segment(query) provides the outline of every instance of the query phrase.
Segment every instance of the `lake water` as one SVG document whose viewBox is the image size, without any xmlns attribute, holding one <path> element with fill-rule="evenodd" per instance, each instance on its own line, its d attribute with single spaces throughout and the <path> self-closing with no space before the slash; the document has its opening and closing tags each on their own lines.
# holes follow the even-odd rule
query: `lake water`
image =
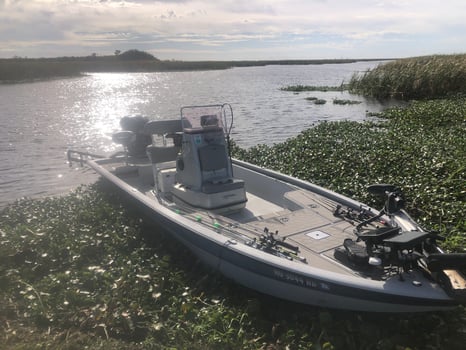
<svg viewBox="0 0 466 350">
<path fill-rule="evenodd" d="M 305 92 L 297 94 L 279 90 L 288 85 L 336 86 L 348 81 L 354 72 L 361 72 L 376 66 L 379 62 L 359 62 L 350 64 L 340 64 L 250 67 L 216 71 L 114 74 L 106 73 L 92 74 L 78 78 L 19 84 L 0 85 L 0 207 L 21 197 L 34 197 L 64 193 L 81 184 L 95 181 L 97 177 L 91 170 L 73 167 L 69 168 L 65 160 L 68 147 L 98 153 L 110 153 L 121 147 L 111 143 L 111 133 L 119 128 L 119 121 L 122 116 L 140 114 L 152 119 L 166 119 L 179 118 L 179 108 L 186 105 L 231 103 L 234 113 L 234 126 L 232 137 L 241 147 L 249 147 L 261 143 L 270 145 L 281 142 L 322 121 L 345 120 L 364 120 L 367 111 L 378 112 L 387 107 L 377 101 L 342 92 Z M 361 104 L 341 106 L 331 103 L 334 98 L 360 100 Z M 316 105 L 304 98 L 311 96 L 326 99 L 327 103 L 323 105 Z"/>
</svg>

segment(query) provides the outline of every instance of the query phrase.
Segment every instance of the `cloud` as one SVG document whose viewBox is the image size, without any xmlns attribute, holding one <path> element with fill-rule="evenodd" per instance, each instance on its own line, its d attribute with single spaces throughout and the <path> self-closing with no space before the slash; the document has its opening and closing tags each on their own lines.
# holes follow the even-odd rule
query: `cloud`
<svg viewBox="0 0 466 350">
<path fill-rule="evenodd" d="M 288 57 L 295 52 L 296 58 L 312 58 L 338 54 L 348 57 L 363 53 L 372 57 L 390 53 L 392 57 L 411 55 L 415 45 L 430 41 L 433 52 L 438 47 L 445 51 L 464 51 L 466 26 L 462 17 L 466 10 L 466 2 L 460 0 L 428 1 L 414 0 L 356 0 L 349 2 L 330 0 L 222 0 L 212 1 L 188 0 L 0 0 L 0 56 L 9 56 L 16 50 L 16 55 L 44 56 L 74 54 L 85 55 L 90 48 L 103 54 L 131 48 L 145 49 L 163 58 L 198 59 L 200 55 L 210 53 L 204 59 L 232 58 L 245 57 L 258 58 L 262 49 L 265 56 Z M 177 56 L 166 56 L 171 52 Z M 211 51 L 212 46 L 218 50 Z"/>
</svg>

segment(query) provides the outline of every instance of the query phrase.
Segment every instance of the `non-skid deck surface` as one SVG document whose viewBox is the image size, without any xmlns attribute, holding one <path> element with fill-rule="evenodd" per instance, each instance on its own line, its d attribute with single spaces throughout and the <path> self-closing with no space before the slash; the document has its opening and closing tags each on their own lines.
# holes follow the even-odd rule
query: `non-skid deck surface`
<svg viewBox="0 0 466 350">
<path fill-rule="evenodd" d="M 336 204 L 330 200 L 314 193 L 305 190 L 290 188 L 290 192 L 284 193 L 285 201 L 294 202 L 294 209 L 290 210 L 284 205 L 280 205 L 264 199 L 251 193 L 247 193 L 248 202 L 245 208 L 237 212 L 223 215 L 209 211 L 196 209 L 187 205 L 176 205 L 185 216 L 213 228 L 219 227 L 226 235 L 236 236 L 251 240 L 257 239 L 264 233 L 264 229 L 277 234 L 277 239 L 286 239 L 286 242 L 299 247 L 299 255 L 305 258 L 307 262 L 315 266 L 342 273 L 352 273 L 340 265 L 332 262 L 333 252 L 335 248 L 342 246 L 345 238 L 354 238 L 353 225 L 333 215 Z M 129 171 L 125 174 L 119 175 L 130 185 L 156 200 L 153 191 L 153 185 L 148 181 L 141 181 L 141 173 Z"/>
<path fill-rule="evenodd" d="M 253 221 L 261 220 L 268 217 L 278 215 L 276 214 L 284 211 L 283 208 L 275 204 L 265 200 L 251 193 L 247 193 L 247 200 L 246 207 L 240 211 L 228 215 L 229 219 L 242 223 Z"/>
<path fill-rule="evenodd" d="M 297 243 L 316 253 L 322 253 L 326 251 L 332 250 L 342 245 L 345 238 L 354 238 L 354 234 L 352 232 L 353 227 L 346 222 L 343 221 L 339 223 L 327 225 L 313 230 L 309 230 L 293 236 L 289 238 L 289 241 Z"/>
<path fill-rule="evenodd" d="M 307 193 L 301 193 L 300 189 L 286 195 L 288 199 L 307 197 L 305 202 L 300 201 L 304 208 L 293 211 L 286 210 L 274 204 L 261 199 L 255 201 L 262 206 L 258 209 L 252 205 L 241 211 L 231 215 L 225 216 L 210 213 L 206 219 L 220 223 L 228 227 L 232 227 L 240 233 L 253 239 L 263 234 L 266 227 L 269 232 L 276 233 L 278 238 L 285 238 L 287 242 L 300 247 L 300 254 L 307 258 L 328 251 L 332 251 L 343 244 L 344 238 L 354 238 L 353 227 L 350 223 L 334 216 L 327 206 L 328 202 L 324 202 L 320 196 Z M 248 198 L 254 197 L 248 193 Z M 197 211 L 197 215 L 203 214 Z"/>
</svg>

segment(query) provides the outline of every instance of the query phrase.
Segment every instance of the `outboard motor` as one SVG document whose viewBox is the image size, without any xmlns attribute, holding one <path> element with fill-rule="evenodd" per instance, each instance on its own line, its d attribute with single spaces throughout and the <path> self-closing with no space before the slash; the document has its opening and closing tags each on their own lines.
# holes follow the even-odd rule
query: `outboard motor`
<svg viewBox="0 0 466 350">
<path fill-rule="evenodd" d="M 144 134 L 143 131 L 144 127 L 149 119 L 140 115 L 134 116 L 127 116 L 123 117 L 120 121 L 120 125 L 123 131 L 128 131 L 133 133 L 134 135 L 133 139 L 126 145 L 128 154 L 129 156 L 138 157 L 146 157 L 146 147 L 151 144 L 152 140 L 150 135 Z"/>
</svg>

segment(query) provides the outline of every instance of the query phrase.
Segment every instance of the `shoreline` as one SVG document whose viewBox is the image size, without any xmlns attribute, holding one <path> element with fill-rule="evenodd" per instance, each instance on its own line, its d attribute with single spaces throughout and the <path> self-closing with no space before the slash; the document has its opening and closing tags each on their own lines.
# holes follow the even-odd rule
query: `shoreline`
<svg viewBox="0 0 466 350">
<path fill-rule="evenodd" d="M 385 61 L 390 59 L 321 59 L 299 60 L 261 60 L 253 61 L 249 60 L 239 61 L 163 61 L 156 59 L 122 59 L 118 56 L 92 56 L 90 57 L 70 57 L 33 59 L 25 58 L 0 59 L 0 84 L 10 84 L 25 83 L 55 79 L 70 78 L 82 76 L 86 73 L 139 73 L 219 70 L 246 67 L 255 67 L 271 65 L 311 65 L 334 64 L 345 64 L 359 62 Z"/>
</svg>

